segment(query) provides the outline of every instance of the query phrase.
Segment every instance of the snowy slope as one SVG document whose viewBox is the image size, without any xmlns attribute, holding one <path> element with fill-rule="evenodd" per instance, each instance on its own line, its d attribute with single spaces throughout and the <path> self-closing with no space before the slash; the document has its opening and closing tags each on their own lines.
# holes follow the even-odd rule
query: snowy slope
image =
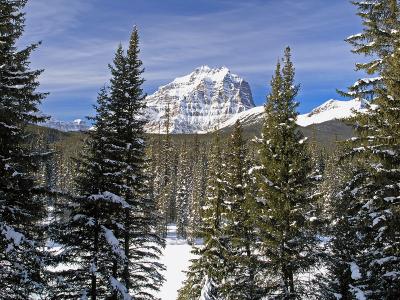
<svg viewBox="0 0 400 300">
<path fill-rule="evenodd" d="M 341 120 L 349 117 L 353 115 L 355 111 L 362 112 L 366 111 L 366 104 L 358 100 L 341 101 L 331 99 L 314 109 L 310 113 L 299 115 L 296 123 L 300 126 L 305 127 L 314 124 L 318 124 L 333 120 Z M 238 114 L 225 122 L 221 124 L 220 128 L 225 128 L 233 126 L 238 119 L 243 125 L 248 126 L 262 122 L 262 119 L 264 115 L 264 106 L 258 106 Z"/>
<path fill-rule="evenodd" d="M 167 269 L 164 274 L 166 281 L 162 287 L 159 294 L 157 296 L 164 300 L 172 300 L 177 299 L 178 291 L 182 286 L 182 284 L 185 279 L 185 275 L 184 271 L 187 271 L 190 264 L 190 260 L 194 258 L 194 255 L 191 253 L 192 247 L 188 245 L 186 240 L 182 240 L 177 238 L 176 233 L 176 225 L 168 225 L 168 235 L 166 240 L 167 244 L 162 256 L 161 261 Z"/>
<path fill-rule="evenodd" d="M 366 112 L 366 104 L 362 101 L 358 99 L 351 100 L 347 101 L 343 101 L 335 100 L 331 99 L 326 102 L 320 106 L 314 109 L 308 114 L 299 115 L 297 120 L 297 124 L 304 127 L 308 126 L 312 124 L 317 124 L 332 120 L 338 119 L 338 120 L 347 118 L 351 117 L 354 113 L 354 111 L 362 112 Z"/>
<path fill-rule="evenodd" d="M 160 132 L 165 133 L 166 110 L 169 106 L 170 112 L 170 132 L 175 133 L 198 133 L 212 131 L 218 127 L 222 123 L 239 113 L 254 107 L 254 104 L 250 87 L 248 83 L 237 75 L 231 73 L 229 69 L 225 67 L 213 69 L 207 66 L 203 66 L 196 69 L 188 75 L 177 78 L 170 83 L 159 88 L 154 94 L 150 95 L 146 98 L 149 123 L 146 127 L 146 132 L 156 133 Z"/>
<path fill-rule="evenodd" d="M 53 118 L 50 118 L 49 120 L 41 124 L 42 126 L 59 130 L 64 132 L 77 131 L 85 131 L 89 130 L 90 126 L 84 121 L 80 119 L 77 119 L 71 122 L 65 121 L 60 121 Z"/>
<path fill-rule="evenodd" d="M 230 127 L 232 126 L 239 120 L 241 124 L 248 126 L 249 125 L 255 124 L 262 120 L 262 119 L 264 115 L 264 106 L 258 106 L 245 111 L 238 114 L 229 119 L 223 123 L 219 126 L 220 129 Z"/>
</svg>

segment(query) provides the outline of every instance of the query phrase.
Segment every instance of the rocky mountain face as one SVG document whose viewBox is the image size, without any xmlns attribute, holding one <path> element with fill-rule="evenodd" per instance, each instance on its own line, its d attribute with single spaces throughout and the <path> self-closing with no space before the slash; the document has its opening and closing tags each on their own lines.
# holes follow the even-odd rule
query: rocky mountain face
<svg viewBox="0 0 400 300">
<path fill-rule="evenodd" d="M 169 110 L 169 120 L 170 126 L 169 131 L 172 133 L 202 133 L 212 131 L 221 127 L 220 125 L 238 114 L 254 107 L 254 104 L 250 87 L 248 83 L 237 75 L 233 74 L 225 67 L 213 69 L 207 66 L 203 66 L 196 69 L 188 75 L 177 78 L 169 84 L 161 87 L 153 94 L 147 97 L 147 111 L 149 122 L 145 131 L 152 133 L 166 133 L 167 110 Z"/>
</svg>

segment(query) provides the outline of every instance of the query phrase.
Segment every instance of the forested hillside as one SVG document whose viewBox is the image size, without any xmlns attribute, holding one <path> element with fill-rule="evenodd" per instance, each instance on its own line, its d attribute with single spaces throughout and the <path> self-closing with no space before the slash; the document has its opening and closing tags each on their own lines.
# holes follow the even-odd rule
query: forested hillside
<svg viewBox="0 0 400 300">
<path fill-rule="evenodd" d="M 176 186 L 184 177 L 196 178 L 195 169 L 203 169 L 200 173 L 205 181 L 208 168 L 208 163 L 214 134 L 176 134 L 166 135 L 148 134 L 146 138 L 148 142 L 147 153 L 148 157 L 151 162 L 151 174 L 156 182 L 160 182 L 159 176 L 161 168 L 169 168 Z M 83 148 L 84 141 L 88 136 L 87 132 L 65 132 L 38 126 L 30 126 L 29 130 L 35 136 L 34 147 L 41 147 L 45 150 L 55 152 L 46 164 L 48 180 L 51 188 L 67 192 L 74 188 L 74 179 L 77 160 Z M 300 131 L 308 138 L 313 147 L 312 152 L 318 155 L 329 156 L 336 151 L 339 142 L 351 137 L 353 133 L 352 128 L 341 121 L 331 121 L 320 124 L 311 125 L 307 127 L 299 127 Z M 252 150 L 252 155 L 257 156 L 255 138 L 261 135 L 261 124 L 243 127 L 243 138 L 248 148 Z M 228 142 L 234 128 L 224 128 L 220 133 L 222 148 L 228 148 Z M 204 162 L 196 167 L 191 167 L 186 171 L 180 168 L 187 169 L 187 164 L 194 164 L 199 157 Z M 176 223 L 176 215 L 174 211 L 174 218 L 168 221 Z M 176 199 L 176 188 L 171 199 Z"/>
</svg>

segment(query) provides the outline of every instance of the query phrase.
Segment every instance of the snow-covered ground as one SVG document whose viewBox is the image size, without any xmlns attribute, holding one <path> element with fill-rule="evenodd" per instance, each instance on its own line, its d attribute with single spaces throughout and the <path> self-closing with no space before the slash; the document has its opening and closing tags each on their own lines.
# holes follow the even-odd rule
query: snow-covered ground
<svg viewBox="0 0 400 300">
<path fill-rule="evenodd" d="M 161 261 L 165 266 L 166 270 L 164 274 L 166 281 L 160 291 L 158 296 L 163 300 L 173 300 L 177 299 L 178 291 L 181 287 L 185 277 L 184 271 L 186 271 L 190 264 L 190 260 L 195 256 L 191 253 L 192 247 L 185 241 L 187 240 L 178 239 L 176 233 L 176 225 L 168 225 L 168 235 L 166 241 L 167 244 Z"/>
</svg>

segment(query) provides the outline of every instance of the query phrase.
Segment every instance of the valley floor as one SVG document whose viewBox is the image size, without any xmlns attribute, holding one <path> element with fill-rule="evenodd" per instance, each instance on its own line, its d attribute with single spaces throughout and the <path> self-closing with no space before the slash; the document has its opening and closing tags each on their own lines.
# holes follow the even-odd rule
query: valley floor
<svg viewBox="0 0 400 300">
<path fill-rule="evenodd" d="M 161 263 L 163 263 L 166 268 L 164 275 L 166 280 L 160 291 L 158 296 L 163 300 L 173 300 L 177 299 L 178 291 L 181 287 L 185 277 L 184 271 L 188 270 L 190 264 L 190 260 L 195 256 L 191 253 L 192 247 L 186 241 L 178 238 L 176 232 L 176 225 L 172 224 L 168 226 L 168 233 L 166 241 L 166 246 L 163 257 L 161 259 Z"/>
</svg>

